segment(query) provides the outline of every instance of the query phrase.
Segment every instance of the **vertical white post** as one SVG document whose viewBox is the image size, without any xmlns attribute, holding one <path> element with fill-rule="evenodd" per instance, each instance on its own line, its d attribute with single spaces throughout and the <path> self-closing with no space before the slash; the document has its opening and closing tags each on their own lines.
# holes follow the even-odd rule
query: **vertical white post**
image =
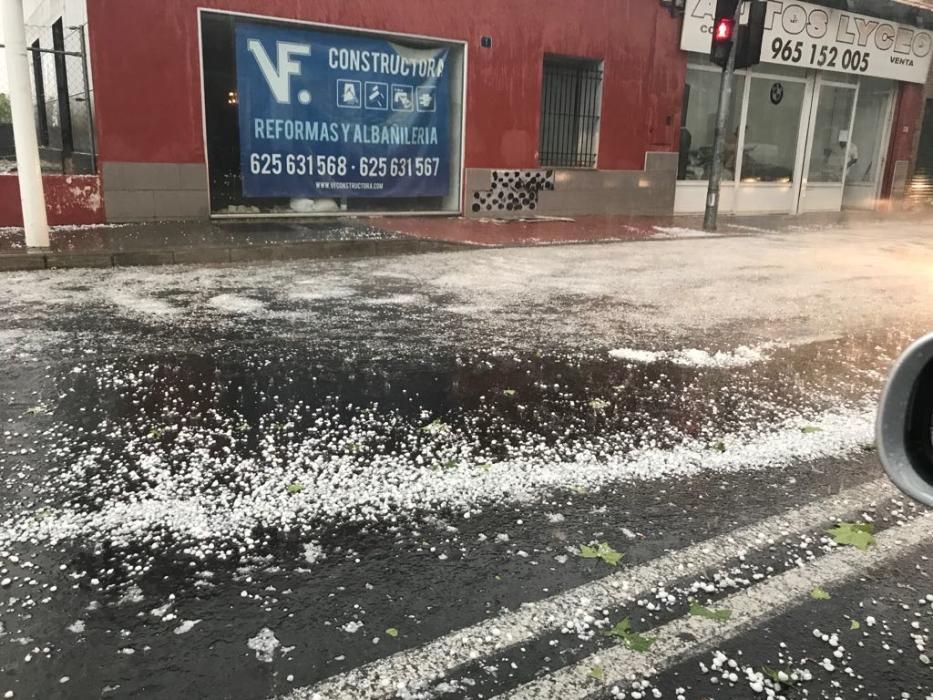
<svg viewBox="0 0 933 700">
<path fill-rule="evenodd" d="M 49 233 L 41 173 L 37 136 L 34 121 L 26 45 L 23 6 L 23 0 L 0 0 L 0 27 L 5 45 L 17 168 L 27 247 L 49 247 Z"/>
</svg>

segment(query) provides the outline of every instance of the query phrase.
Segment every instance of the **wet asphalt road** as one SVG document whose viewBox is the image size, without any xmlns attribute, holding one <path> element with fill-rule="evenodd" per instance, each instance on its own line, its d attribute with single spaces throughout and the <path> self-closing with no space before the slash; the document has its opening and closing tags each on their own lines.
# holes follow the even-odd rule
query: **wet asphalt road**
<svg viewBox="0 0 933 700">
<path fill-rule="evenodd" d="M 899 533 L 924 513 L 878 482 L 868 499 L 776 529 L 750 547 L 723 548 L 714 567 L 700 561 L 661 579 L 641 570 L 698 544 L 806 507 L 881 478 L 870 440 L 872 403 L 891 359 L 933 321 L 927 303 L 933 269 L 927 226 L 830 229 L 730 239 L 468 252 L 361 261 L 302 261 L 284 265 L 10 274 L 0 280 L 5 307 L 0 338 L 3 444 L 0 460 L 0 698 L 155 697 L 495 697 L 579 664 L 590 684 L 552 690 L 549 696 L 732 698 L 762 697 L 927 698 L 933 691 L 928 645 L 933 618 L 932 542 L 895 550 L 881 567 L 867 563 L 844 576 L 824 562 L 843 549 L 825 533 L 836 522 L 871 522 L 876 534 Z M 661 641 L 639 653 L 659 661 L 651 673 L 616 678 L 600 656 L 627 641 L 604 634 L 624 617 L 648 640 L 689 616 L 691 601 L 709 608 L 797 570 L 833 581 L 826 600 L 798 594 L 772 606 L 729 611 L 745 625 L 702 644 L 685 637 L 677 654 L 661 658 Z M 600 602 L 546 624 L 547 631 L 486 654 L 461 643 L 464 663 L 427 655 L 398 674 L 341 675 L 439 640 L 477 623 L 525 614 L 594 580 L 629 572 L 635 579 L 631 601 Z M 581 556 L 581 547 L 601 543 L 624 555 L 617 565 Z M 332 677 L 350 679 L 340 692 L 316 685 Z"/>
</svg>

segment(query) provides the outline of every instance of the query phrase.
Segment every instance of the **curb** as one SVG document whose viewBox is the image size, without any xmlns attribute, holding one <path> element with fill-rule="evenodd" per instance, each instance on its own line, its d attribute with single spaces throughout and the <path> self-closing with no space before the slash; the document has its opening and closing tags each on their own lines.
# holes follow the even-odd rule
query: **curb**
<svg viewBox="0 0 933 700">
<path fill-rule="evenodd" d="M 143 249 L 136 251 L 85 253 L 56 252 L 40 253 L 0 253 L 0 272 L 85 268 L 106 268 L 184 264 L 207 264 L 267 261 L 285 261 L 298 259 L 374 257 L 449 251 L 476 248 L 471 244 L 415 238 L 395 238 L 391 239 L 368 239 L 294 242 L 252 246 L 219 246 L 170 250 Z"/>
</svg>

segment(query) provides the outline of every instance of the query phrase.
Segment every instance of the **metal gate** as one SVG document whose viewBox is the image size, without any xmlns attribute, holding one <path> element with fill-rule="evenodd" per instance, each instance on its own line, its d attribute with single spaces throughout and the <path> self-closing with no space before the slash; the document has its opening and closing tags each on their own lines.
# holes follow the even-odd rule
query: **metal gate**
<svg viewBox="0 0 933 700">
<path fill-rule="evenodd" d="M 89 74 L 85 26 L 64 27 L 59 19 L 49 27 L 26 26 L 30 54 L 35 122 L 43 172 L 53 173 L 84 174 L 96 172 L 96 150 L 91 83 Z M 11 172 L 16 168 L 12 139 L 12 128 L 7 124 L 0 123 L 0 172 Z"/>
</svg>

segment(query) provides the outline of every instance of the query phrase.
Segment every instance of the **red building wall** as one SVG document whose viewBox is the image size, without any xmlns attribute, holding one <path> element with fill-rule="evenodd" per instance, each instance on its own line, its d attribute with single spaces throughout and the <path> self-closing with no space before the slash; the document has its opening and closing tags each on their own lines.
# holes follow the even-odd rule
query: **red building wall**
<svg viewBox="0 0 933 700">
<path fill-rule="evenodd" d="M 100 177 L 93 175 L 44 175 L 42 179 L 45 196 L 48 221 L 50 225 L 80 225 L 99 224 L 105 222 L 105 214 L 102 197 Z M 23 226 L 23 221 L 18 177 L 14 174 L 0 175 L 0 226 Z"/>
<path fill-rule="evenodd" d="M 197 7 L 204 7 L 371 29 L 425 35 L 468 42 L 465 168 L 536 167 L 543 52 L 605 60 L 599 163 L 600 169 L 642 169 L 646 150 L 676 151 L 686 57 L 678 50 L 679 21 L 667 14 L 656 0 L 404 0 L 166 0 L 159 1 L 87 0 L 100 155 L 101 161 L 196 163 L 204 162 Z M 492 48 L 480 48 L 482 35 L 492 36 Z"/>
<path fill-rule="evenodd" d="M 887 198 L 891 196 L 896 161 L 910 161 L 910 166 L 907 175 L 907 181 L 909 182 L 917 149 L 917 136 L 922 123 L 925 99 L 925 86 L 921 84 L 901 83 L 898 90 L 891 135 L 891 141 L 882 184 L 882 197 Z"/>
</svg>

